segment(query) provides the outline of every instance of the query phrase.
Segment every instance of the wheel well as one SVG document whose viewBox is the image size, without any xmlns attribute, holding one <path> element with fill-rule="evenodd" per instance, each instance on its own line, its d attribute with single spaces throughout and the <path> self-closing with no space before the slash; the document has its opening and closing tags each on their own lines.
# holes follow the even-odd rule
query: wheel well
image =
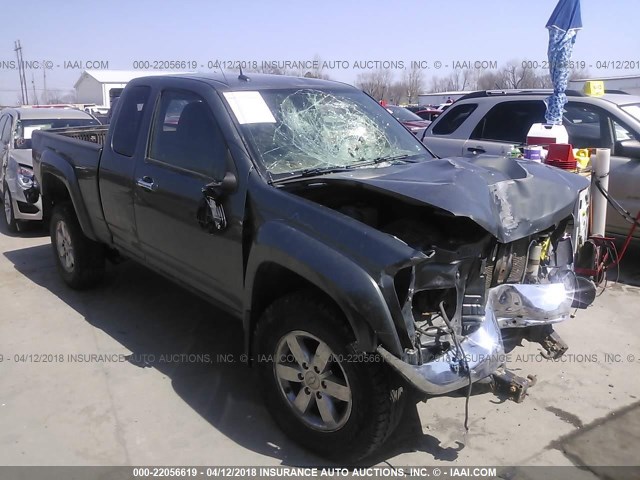
<svg viewBox="0 0 640 480">
<path fill-rule="evenodd" d="M 49 217 L 53 206 L 60 203 L 71 201 L 70 193 L 64 183 L 57 177 L 49 173 L 43 175 L 42 183 L 43 185 L 42 195 L 43 203 L 44 215 L 47 219 Z"/>
<path fill-rule="evenodd" d="M 342 310 L 332 297 L 324 291 L 303 277 L 292 271 L 275 263 L 266 263 L 260 266 L 256 274 L 252 292 L 251 312 L 249 329 L 247 333 L 248 349 L 251 349 L 251 343 L 258 321 L 265 309 L 277 299 L 289 293 L 304 290 L 312 290 L 324 301 L 334 306 L 337 310 L 342 311 Z M 353 329 L 345 317 L 344 321 L 348 328 Z"/>
</svg>

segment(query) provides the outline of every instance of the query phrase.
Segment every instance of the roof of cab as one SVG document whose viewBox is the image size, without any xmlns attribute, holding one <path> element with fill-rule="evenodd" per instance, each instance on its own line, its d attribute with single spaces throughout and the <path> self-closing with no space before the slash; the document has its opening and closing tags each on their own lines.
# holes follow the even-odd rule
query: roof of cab
<svg viewBox="0 0 640 480">
<path fill-rule="evenodd" d="M 243 91 L 273 89 L 300 88 L 355 88 L 347 84 L 339 82 L 313 78 L 269 74 L 247 73 L 243 76 L 249 80 L 241 79 L 240 74 L 227 72 L 223 74 L 210 74 L 200 73 L 167 75 L 172 78 L 181 78 L 198 80 L 209 84 L 214 88 L 218 90 L 229 91 Z M 161 81 L 167 76 L 149 76 L 134 79 L 129 83 L 153 83 Z"/>
</svg>

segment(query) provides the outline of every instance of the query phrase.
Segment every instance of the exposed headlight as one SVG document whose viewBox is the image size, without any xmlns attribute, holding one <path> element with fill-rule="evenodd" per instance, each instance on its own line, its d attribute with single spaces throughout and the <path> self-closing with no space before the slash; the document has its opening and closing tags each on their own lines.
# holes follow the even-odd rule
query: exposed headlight
<svg viewBox="0 0 640 480">
<path fill-rule="evenodd" d="M 34 174 L 32 169 L 24 166 L 19 166 L 17 173 L 17 177 L 19 185 L 24 189 L 32 188 L 34 184 Z"/>
</svg>

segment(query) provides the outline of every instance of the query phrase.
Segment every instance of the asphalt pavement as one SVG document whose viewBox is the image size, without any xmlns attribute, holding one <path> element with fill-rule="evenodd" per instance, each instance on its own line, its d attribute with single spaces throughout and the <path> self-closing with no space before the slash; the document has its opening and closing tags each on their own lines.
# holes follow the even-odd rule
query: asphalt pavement
<svg viewBox="0 0 640 480">
<path fill-rule="evenodd" d="M 105 283 L 92 291 L 78 292 L 67 289 L 57 274 L 47 233 L 36 228 L 10 236 L 2 224 L 0 239 L 0 465 L 325 465 L 324 461 L 293 444 L 276 427 L 262 403 L 253 372 L 238 361 L 243 349 L 240 324 L 199 298 L 131 261 L 109 268 Z M 403 466 L 424 465 L 562 466 L 567 465 L 637 465 L 640 448 L 640 249 L 634 248 L 624 260 L 619 283 L 612 282 L 592 306 L 556 328 L 571 348 L 559 362 L 542 359 L 539 345 L 528 344 L 511 352 L 509 365 L 520 375 L 536 374 L 538 381 L 520 405 L 480 388 L 470 398 L 470 432 L 463 429 L 464 396 L 435 398 L 408 410 L 397 432 L 371 463 Z M 581 469 L 579 478 L 607 477 L 600 469 Z"/>
</svg>

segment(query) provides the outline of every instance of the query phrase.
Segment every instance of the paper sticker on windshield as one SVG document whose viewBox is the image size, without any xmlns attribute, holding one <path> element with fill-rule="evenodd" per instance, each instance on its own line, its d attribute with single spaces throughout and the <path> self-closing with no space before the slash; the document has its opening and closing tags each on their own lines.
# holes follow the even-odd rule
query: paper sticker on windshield
<svg viewBox="0 0 640 480">
<path fill-rule="evenodd" d="M 240 124 L 269 123 L 277 123 L 270 109 L 259 92 L 255 91 L 242 91 L 240 92 L 225 92 L 223 93 L 237 119 Z"/>
</svg>

